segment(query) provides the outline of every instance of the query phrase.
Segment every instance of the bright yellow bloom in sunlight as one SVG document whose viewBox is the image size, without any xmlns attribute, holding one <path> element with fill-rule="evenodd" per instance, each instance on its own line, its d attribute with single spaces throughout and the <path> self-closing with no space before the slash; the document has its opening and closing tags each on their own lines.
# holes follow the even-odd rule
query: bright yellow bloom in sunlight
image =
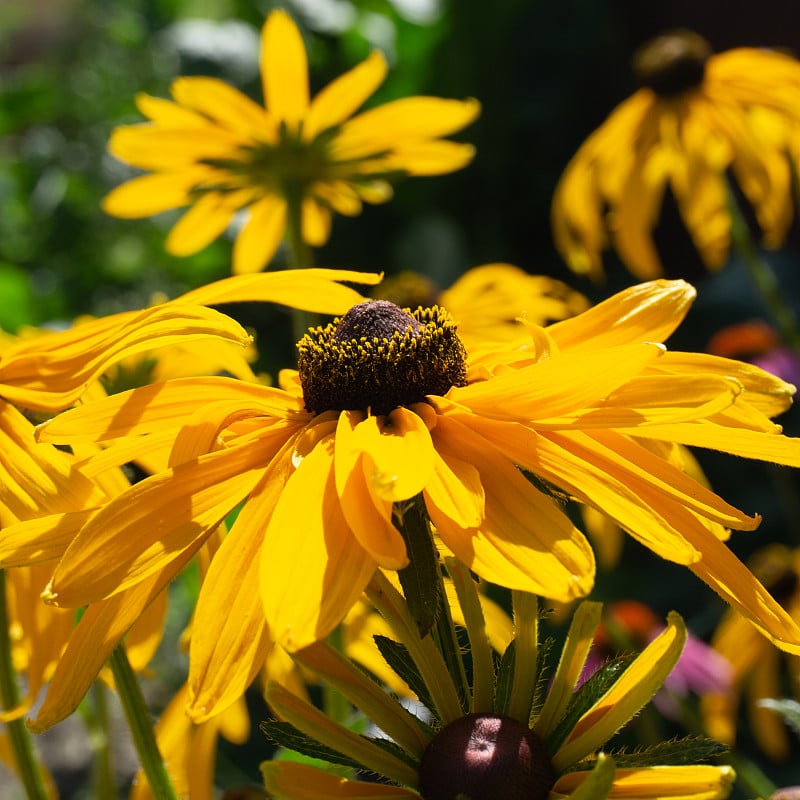
<svg viewBox="0 0 800 800">
<path fill-rule="evenodd" d="M 262 723 L 263 732 L 280 743 L 283 732 L 318 741 L 328 750 L 330 763 L 359 766 L 385 779 L 380 783 L 367 783 L 304 764 L 278 760 L 261 764 L 268 795 L 279 800 L 333 800 L 337 798 L 449 800 L 461 796 L 481 800 L 524 797 L 533 800 L 605 800 L 609 798 L 640 798 L 644 800 L 720 800 L 729 796 L 735 776 L 731 767 L 698 763 L 724 748 L 710 746 L 705 754 L 692 752 L 690 743 L 672 740 L 672 759 L 659 745 L 631 754 L 615 747 L 612 737 L 651 700 L 677 662 L 687 637 L 684 625 L 678 614 L 670 613 L 666 628 L 636 657 L 613 659 L 584 684 L 578 686 L 600 619 L 601 605 L 587 602 L 577 608 L 554 675 L 539 659 L 538 625 L 535 599 L 515 601 L 515 666 L 504 675 L 511 687 L 506 694 L 494 689 L 501 682 L 496 668 L 477 674 L 460 701 L 450 672 L 423 671 L 422 661 L 416 661 L 420 677 L 430 694 L 429 718 L 424 723 L 323 642 L 296 653 L 296 662 L 336 689 L 390 738 L 393 748 L 379 747 L 380 739 L 357 735 L 275 683 L 267 687 L 266 698 L 281 723 Z M 402 617 L 401 597 L 384 584 L 378 605 Z M 480 612 L 463 610 L 466 615 L 479 614 L 467 630 L 480 636 Z M 416 654 L 418 643 L 394 632 Z M 470 637 L 474 659 L 480 644 Z M 453 702 L 441 702 L 450 693 Z"/>
<path fill-rule="evenodd" d="M 248 219 L 236 237 L 233 258 L 234 273 L 258 272 L 269 263 L 287 230 L 306 244 L 319 247 L 328 240 L 332 214 L 359 215 L 363 202 L 378 203 L 391 199 L 391 183 L 403 177 L 442 174 L 462 168 L 473 159 L 474 147 L 442 139 L 469 124 L 480 112 L 476 100 L 459 101 L 420 96 L 396 100 L 353 116 L 384 80 L 388 66 L 378 51 L 310 98 L 306 51 L 298 28 L 284 11 L 273 11 L 262 30 L 261 68 L 264 108 L 221 80 L 207 77 L 182 77 L 172 83 L 173 102 L 141 94 L 136 102 L 149 123 L 119 127 L 110 138 L 110 151 L 119 159 L 153 174 L 134 178 L 105 197 L 104 210 L 118 217 L 137 218 L 191 205 L 171 231 L 165 245 L 172 255 L 192 255 L 220 236 L 240 209 L 248 209 Z"/>
<path fill-rule="evenodd" d="M 785 761 L 791 753 L 791 736 L 784 721 L 776 711 L 760 704 L 764 700 L 783 698 L 787 685 L 796 699 L 800 697 L 800 666 L 796 658 L 786 659 L 780 652 L 759 636 L 738 616 L 728 613 L 723 617 L 712 638 L 711 645 L 729 661 L 733 669 L 733 684 L 729 692 L 710 693 L 703 697 L 701 708 L 707 733 L 720 741 L 733 745 L 736 739 L 737 717 L 741 700 L 746 698 L 748 731 L 763 751 L 774 761 Z M 800 622 L 800 549 L 791 550 L 783 545 L 774 544 L 756 552 L 749 563 L 753 571 L 793 618 Z M 787 683 L 783 678 L 784 668 L 791 678 Z"/>
<path fill-rule="evenodd" d="M 405 312 L 383 300 L 357 304 L 340 320 L 309 332 L 299 345 L 299 372 L 284 371 L 279 389 L 222 378 L 172 380 L 119 394 L 67 412 L 38 428 L 41 440 L 63 444 L 100 443 L 106 448 L 90 471 L 125 463 L 154 445 L 171 447 L 170 466 L 140 482 L 87 519 L 64 552 L 63 535 L 47 554 L 61 557 L 46 595 L 52 603 L 73 607 L 114 595 L 156 574 L 171 575 L 233 509 L 246 501 L 213 561 L 199 598 L 191 655 L 192 714 L 200 721 L 237 698 L 255 675 L 274 641 L 296 650 L 326 635 L 345 617 L 378 567 L 397 570 L 407 564 L 406 546 L 394 520 L 409 501 L 422 502 L 444 545 L 486 580 L 562 602 L 588 593 L 595 567 L 591 548 L 557 503 L 568 496 L 597 509 L 662 558 L 686 565 L 781 648 L 800 654 L 800 629 L 724 544 L 729 529 L 753 530 L 759 521 L 727 503 L 682 469 L 677 444 L 710 448 L 741 456 L 800 467 L 800 441 L 784 437 L 769 418 L 788 408 L 795 388 L 752 365 L 703 354 L 668 352 L 661 343 L 678 326 L 696 294 L 686 282 L 655 281 L 626 290 L 582 314 L 542 329 L 531 325 L 529 345 L 481 351 L 468 363 L 450 317 L 441 308 Z M 47 543 L 46 522 L 39 522 L 39 542 Z M 25 538 L 25 524 L 11 528 L 18 540 Z"/>
<path fill-rule="evenodd" d="M 708 44 L 694 33 L 682 31 L 660 37 L 642 48 L 633 60 L 642 88 L 618 106 L 580 148 L 565 170 L 553 198 L 552 217 L 556 245 L 572 269 L 598 279 L 603 275 L 601 252 L 612 245 L 627 268 L 641 280 L 662 276 L 665 265 L 671 274 L 680 274 L 681 264 L 663 264 L 652 237 L 667 191 L 674 197 L 680 216 L 704 264 L 710 269 L 722 268 L 727 258 L 731 237 L 730 199 L 732 178 L 755 212 L 767 248 L 782 244 L 792 218 L 791 166 L 786 152 L 797 147 L 800 136 L 800 63 L 787 54 L 746 47 L 712 55 Z"/>
<path fill-rule="evenodd" d="M 372 292 L 375 297 L 388 300 L 403 308 L 438 304 L 448 309 L 458 326 L 459 336 L 470 353 L 484 344 L 515 341 L 527 337 L 525 322 L 541 326 L 585 311 L 590 304 L 585 297 L 562 282 L 547 276 L 529 274 L 517 266 L 505 263 L 491 263 L 474 267 L 463 274 L 448 288 L 440 291 L 427 277 L 408 271 L 387 278 Z"/>
</svg>

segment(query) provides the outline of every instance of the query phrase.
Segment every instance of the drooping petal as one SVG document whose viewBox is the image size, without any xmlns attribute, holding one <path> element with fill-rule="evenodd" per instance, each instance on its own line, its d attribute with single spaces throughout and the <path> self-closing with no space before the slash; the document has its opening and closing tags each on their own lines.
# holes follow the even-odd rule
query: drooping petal
<svg viewBox="0 0 800 800">
<path fill-rule="evenodd" d="M 261 565 L 261 588 L 266 616 L 274 640 L 291 651 L 301 648 L 325 636 L 341 621 L 363 591 L 376 568 L 375 561 L 354 538 L 343 514 L 335 485 L 333 435 L 329 434 L 308 453 L 286 483 L 267 527 Z"/>
<path fill-rule="evenodd" d="M 336 430 L 334 460 L 335 481 L 343 514 L 355 537 L 364 548 L 377 562 L 386 568 L 399 569 L 406 565 L 408 560 L 405 544 L 400 533 L 392 523 L 392 499 L 379 496 L 373 489 L 364 469 L 364 449 L 359 446 L 357 433 L 364 423 L 365 415 L 361 412 L 345 412 L 341 413 Z"/>
<path fill-rule="evenodd" d="M 157 572 L 167 570 L 187 552 L 193 553 L 201 546 L 205 538 L 257 483 L 274 445 L 264 448 L 252 442 L 241 446 L 208 454 L 137 483 L 127 492 L 107 505 L 91 519 L 74 540 L 57 567 L 47 593 L 47 599 L 61 606 L 78 606 L 116 594 Z"/>
<path fill-rule="evenodd" d="M 478 528 L 464 530 L 446 517 L 432 503 L 428 507 L 431 518 L 443 540 L 461 561 L 490 581 L 550 598 L 568 600 L 585 595 L 593 586 L 595 565 L 591 546 L 549 497 L 544 496 L 527 481 L 511 461 L 498 454 L 489 442 L 465 426 L 445 418 L 439 418 L 436 430 L 462 459 L 476 465 L 480 474 L 486 497 L 484 520 Z"/>
<path fill-rule="evenodd" d="M 279 460 L 264 476 L 258 488 L 248 500 L 212 561 L 203 582 L 195 611 L 195 619 L 203 622 L 193 626 L 190 650 L 188 713 L 196 723 L 201 723 L 220 713 L 242 696 L 265 662 L 272 642 L 265 618 L 260 586 L 260 565 L 264 526 L 277 501 L 283 481 L 282 465 Z"/>
<path fill-rule="evenodd" d="M 305 47 L 299 30 L 286 11 L 277 10 L 270 13 L 262 29 L 260 66 L 265 105 L 272 116 L 295 127 L 307 112 L 309 101 L 308 68 Z"/>
</svg>

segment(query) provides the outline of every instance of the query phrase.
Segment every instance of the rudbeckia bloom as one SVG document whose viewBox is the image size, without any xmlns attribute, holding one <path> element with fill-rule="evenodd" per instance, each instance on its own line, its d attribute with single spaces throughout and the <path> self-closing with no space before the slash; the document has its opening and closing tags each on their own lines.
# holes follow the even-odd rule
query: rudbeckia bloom
<svg viewBox="0 0 800 800">
<path fill-rule="evenodd" d="M 692 32 L 680 31 L 660 37 L 643 47 L 633 58 L 641 89 L 622 103 L 582 145 L 565 170 L 553 197 L 552 220 L 556 245 L 572 269 L 596 279 L 602 276 L 601 251 L 611 245 L 631 272 L 642 280 L 660 276 L 664 270 L 652 237 L 666 192 L 673 194 L 680 216 L 706 267 L 718 270 L 727 259 L 731 236 L 729 175 L 752 207 L 768 248 L 782 244 L 792 218 L 791 167 L 786 153 L 797 136 L 800 111 L 796 98 L 800 85 L 800 64 L 787 54 L 743 47 L 712 56 L 708 43 Z"/>
<path fill-rule="evenodd" d="M 585 297 L 562 282 L 547 276 L 530 274 L 515 265 L 504 263 L 489 263 L 469 269 L 449 287 L 441 291 L 426 277 L 410 271 L 403 272 L 385 279 L 372 294 L 378 298 L 388 300 L 401 307 L 438 304 L 448 309 L 457 323 L 459 336 L 469 352 L 484 344 L 515 341 L 527 336 L 526 323 L 542 325 L 571 316 L 586 310 L 589 304 Z"/>
<path fill-rule="evenodd" d="M 722 749 L 707 741 L 693 754 L 690 742 L 678 741 L 628 754 L 607 741 L 650 700 L 678 659 L 687 634 L 680 616 L 671 613 L 666 628 L 639 656 L 612 659 L 592 679 L 576 689 L 600 614 L 599 603 L 582 603 L 575 615 L 554 675 L 539 652 L 537 611 L 535 598 L 515 596 L 514 658 L 503 658 L 495 669 L 490 655 L 485 672 L 477 668 L 472 684 L 460 694 L 449 672 L 430 667 L 435 660 L 420 657 L 422 640 L 415 640 L 401 598 L 387 583 L 377 580 L 369 592 L 412 657 L 404 663 L 395 657 L 397 643 L 384 638 L 382 646 L 393 666 L 411 676 L 425 696 L 432 719 L 425 723 L 393 700 L 357 668 L 321 642 L 295 654 L 298 663 L 337 689 L 382 730 L 391 742 L 353 733 L 274 683 L 267 689 L 267 699 L 280 721 L 263 723 L 262 730 L 275 741 L 322 756 L 332 763 L 372 772 L 384 777 L 384 783 L 365 783 L 304 764 L 276 760 L 261 765 L 268 793 L 280 800 L 333 800 L 337 798 L 422 798 L 426 800 L 493 800 L 500 798 L 599 800 L 624 797 L 707 800 L 728 797 L 735 777 L 731 768 L 693 763 Z M 467 622 L 474 660 L 481 661 L 486 645 L 479 613 L 472 604 Z M 470 588 L 462 581 L 462 595 L 468 597 Z"/>
<path fill-rule="evenodd" d="M 530 345 L 484 350 L 469 363 L 449 315 L 439 308 L 404 311 L 383 300 L 360 303 L 330 325 L 311 330 L 299 344 L 299 371 L 284 371 L 280 389 L 222 378 L 178 379 L 126 392 L 67 412 L 39 427 L 40 439 L 59 444 L 101 443 L 105 448 L 94 470 L 127 461 L 156 443 L 171 443 L 170 466 L 135 485 L 87 519 L 56 567 L 46 598 L 68 607 L 115 595 L 156 573 L 174 574 L 177 563 L 199 547 L 227 514 L 246 500 L 230 532 L 214 558 L 200 594 L 192 650 L 193 712 L 199 720 L 235 699 L 254 677 L 274 641 L 294 651 L 328 634 L 354 604 L 377 567 L 399 570 L 409 561 L 401 525 L 410 503 L 421 504 L 444 543 L 461 561 L 491 582 L 563 602 L 587 594 L 594 580 L 592 549 L 553 498 L 571 497 L 604 513 L 658 556 L 687 566 L 781 648 L 800 654 L 800 629 L 725 545 L 729 529 L 753 530 L 760 522 L 724 501 L 681 469 L 679 443 L 800 467 L 800 442 L 783 436 L 769 418 L 788 408 L 795 388 L 751 365 L 701 354 L 668 352 L 661 343 L 678 326 L 696 293 L 683 281 L 658 281 L 626 290 L 582 314 L 542 329 L 531 325 Z"/>
<path fill-rule="evenodd" d="M 469 124 L 480 111 L 476 100 L 458 101 L 419 96 L 400 99 L 353 116 L 384 80 L 387 69 L 383 56 L 377 51 L 310 99 L 306 53 L 300 33 L 285 11 L 271 12 L 262 30 L 261 70 L 264 108 L 219 79 L 185 76 L 172 83 L 173 102 L 140 94 L 136 104 L 150 122 L 116 129 L 108 147 L 117 158 L 153 174 L 137 177 L 108 194 L 103 208 L 112 215 L 136 219 L 183 206 L 192 206 L 172 229 L 165 244 L 170 254 L 188 255 L 202 249 L 222 233 L 239 210 L 248 209 L 248 219 L 236 237 L 232 262 L 234 273 L 256 272 L 268 265 L 288 227 L 295 250 L 304 243 L 316 247 L 328 241 L 332 214 L 359 215 L 363 202 L 378 203 L 391 199 L 391 183 L 404 176 L 436 175 L 460 169 L 472 160 L 474 147 L 442 139 Z"/>
<path fill-rule="evenodd" d="M 793 693 L 800 697 L 800 669 L 796 659 L 785 659 L 781 653 L 760 637 L 736 615 L 725 614 L 711 640 L 711 645 L 731 663 L 733 671 L 733 685 L 726 691 L 711 692 L 703 697 L 701 708 L 707 732 L 718 740 L 733 745 L 736 739 L 737 717 L 741 701 L 746 700 L 748 729 L 762 751 L 775 761 L 785 760 L 791 752 L 790 735 L 782 718 L 775 711 L 759 704 L 762 700 L 780 698 L 784 695 L 782 671 L 788 672 Z M 800 550 L 776 544 L 757 551 L 750 563 L 751 568 L 795 620 L 800 620 Z"/>
</svg>

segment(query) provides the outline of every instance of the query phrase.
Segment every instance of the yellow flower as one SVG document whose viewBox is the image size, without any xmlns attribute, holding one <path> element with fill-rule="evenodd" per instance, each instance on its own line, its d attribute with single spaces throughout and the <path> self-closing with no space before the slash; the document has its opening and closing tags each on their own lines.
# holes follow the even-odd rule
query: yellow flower
<svg viewBox="0 0 800 800">
<path fill-rule="evenodd" d="M 473 159 L 474 147 L 441 139 L 473 121 L 480 110 L 477 102 L 418 97 L 400 99 L 353 116 L 385 78 L 387 68 L 383 56 L 377 51 L 310 99 L 306 53 L 300 33 L 287 13 L 277 10 L 268 16 L 262 31 L 261 70 L 265 108 L 220 80 L 206 77 L 181 77 L 172 84 L 173 102 L 141 94 L 136 101 L 149 123 L 118 128 L 112 135 L 109 148 L 116 157 L 153 174 L 138 177 L 111 192 L 104 201 L 105 211 L 118 217 L 139 218 L 187 205 L 191 206 L 170 232 L 165 246 L 174 255 L 188 255 L 203 248 L 223 232 L 239 209 L 250 211 L 234 245 L 233 268 L 235 274 L 259 271 L 269 263 L 286 231 L 311 246 L 320 246 L 328 240 L 332 214 L 359 215 L 363 202 L 378 203 L 391 199 L 391 182 L 403 176 L 434 175 L 461 169 Z"/>
<path fill-rule="evenodd" d="M 782 698 L 783 694 L 782 663 L 791 677 L 790 684 L 795 695 L 800 697 L 800 669 L 796 659 L 783 659 L 782 654 L 761 637 L 756 636 L 740 617 L 728 613 L 723 617 L 712 638 L 711 645 L 729 661 L 733 669 L 733 684 L 730 691 L 706 694 L 702 699 L 701 707 L 706 728 L 711 736 L 732 746 L 736 740 L 737 714 L 741 699 L 747 699 L 748 729 L 762 750 L 774 761 L 786 760 L 792 750 L 785 723 L 774 710 L 759 704 L 761 700 Z M 800 621 L 800 550 L 792 550 L 782 545 L 774 544 L 756 552 L 750 564 L 753 571 L 771 591 L 793 619 Z"/>
<path fill-rule="evenodd" d="M 449 800 L 462 795 L 481 800 L 520 796 L 533 800 L 599 800 L 622 797 L 709 800 L 728 797 L 735 777 L 731 768 L 692 763 L 723 749 L 706 744 L 706 754 L 694 754 L 686 741 L 632 754 L 607 748 L 608 741 L 653 697 L 677 662 L 687 635 L 680 616 L 670 613 L 666 629 L 637 656 L 613 660 L 577 689 L 600 617 L 600 604 L 584 602 L 575 614 L 554 676 L 539 657 L 537 607 L 535 597 L 514 596 L 515 627 L 514 656 L 483 673 L 477 671 L 465 694 L 458 694 L 451 672 L 424 655 L 424 639 L 416 638 L 401 596 L 386 580 L 375 580 L 369 592 L 414 663 L 394 661 L 393 666 L 412 673 L 427 692 L 431 722 L 424 722 L 394 701 L 354 665 L 321 642 L 295 654 L 298 663 L 335 688 L 390 738 L 393 747 L 381 747 L 381 740 L 355 734 L 275 683 L 268 686 L 266 698 L 280 722 L 263 722 L 262 731 L 278 743 L 318 741 L 327 751 L 327 761 L 368 770 L 387 779 L 381 784 L 365 783 L 304 764 L 278 760 L 261 764 L 268 793 L 280 800 L 331 800 L 337 798 Z M 473 660 L 480 658 L 483 619 L 474 605 L 466 613 Z M 459 597 L 469 597 L 470 587 L 462 582 Z"/>
<path fill-rule="evenodd" d="M 794 388 L 751 365 L 707 355 L 666 351 L 660 343 L 678 326 L 696 293 L 684 282 L 657 281 L 632 288 L 574 318 L 543 328 L 532 326 L 529 347 L 484 350 L 469 365 L 447 312 L 436 308 L 407 313 L 381 300 L 356 305 L 340 320 L 309 332 L 299 345 L 300 371 L 284 371 L 279 389 L 222 378 L 180 379 L 133 390 L 66 412 L 38 428 L 42 440 L 75 446 L 91 441 L 105 446 L 95 470 L 126 462 L 157 443 L 171 447 L 170 467 L 134 485 L 87 520 L 61 558 L 46 595 L 51 602 L 70 607 L 112 596 L 156 575 L 173 575 L 227 514 L 247 500 L 211 565 L 199 597 L 191 655 L 192 712 L 198 722 L 232 702 L 252 680 L 276 640 L 292 651 L 325 636 L 346 616 L 377 568 L 400 569 L 407 564 L 406 544 L 397 526 L 409 501 L 422 502 L 442 541 L 461 561 L 492 582 L 563 602 L 586 594 L 592 586 L 595 560 L 587 542 L 555 501 L 568 495 L 601 511 L 660 557 L 686 565 L 781 648 L 800 654 L 800 629 L 726 546 L 727 528 L 753 530 L 760 521 L 728 504 L 681 469 L 673 455 L 678 444 L 710 448 L 742 456 L 800 467 L 800 442 L 783 436 L 769 418 L 788 408 Z"/>
<path fill-rule="evenodd" d="M 796 99 L 800 86 L 800 64 L 787 54 L 743 47 L 712 56 L 708 44 L 694 33 L 680 31 L 654 40 L 639 51 L 634 62 L 643 88 L 619 105 L 584 143 L 565 170 L 553 197 L 552 218 L 556 244 L 572 270 L 598 278 L 602 276 L 601 252 L 611 244 L 631 272 L 641 279 L 659 277 L 665 269 L 652 238 L 666 192 L 674 196 L 681 218 L 707 268 L 718 269 L 725 264 L 731 237 L 731 220 L 728 208 L 731 176 L 755 212 L 766 247 L 778 247 L 783 242 L 792 218 L 791 173 L 787 151 L 798 144 L 800 109 Z M 665 264 L 675 275 L 681 265 Z"/>
<path fill-rule="evenodd" d="M 470 353 L 484 344 L 490 345 L 500 342 L 510 342 L 526 338 L 527 332 L 524 322 L 541 325 L 585 311 L 589 304 L 585 297 L 562 282 L 544 275 L 532 275 L 513 265 L 504 263 L 492 263 L 478 266 L 467 271 L 447 289 L 439 291 L 432 282 L 423 276 L 409 271 L 387 278 L 372 294 L 377 297 L 388 300 L 403 308 L 437 304 L 448 309 L 458 326 L 459 335 Z"/>
</svg>

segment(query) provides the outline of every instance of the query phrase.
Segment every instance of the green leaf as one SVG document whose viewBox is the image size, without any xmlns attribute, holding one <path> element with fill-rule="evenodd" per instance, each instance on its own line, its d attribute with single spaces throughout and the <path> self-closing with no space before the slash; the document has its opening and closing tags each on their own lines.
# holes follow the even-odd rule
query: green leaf
<svg viewBox="0 0 800 800">
<path fill-rule="evenodd" d="M 495 696 L 495 712 L 502 715 L 507 713 L 509 706 L 511 695 L 516 657 L 516 645 L 514 639 L 509 644 L 504 653 L 497 668 L 497 674 Z"/>
<path fill-rule="evenodd" d="M 388 665 L 409 687 L 417 696 L 422 704 L 432 711 L 436 708 L 428 689 L 406 647 L 382 635 L 375 635 L 373 638 L 380 653 Z"/>
<path fill-rule="evenodd" d="M 562 718 L 547 738 L 545 743 L 550 753 L 555 753 L 574 728 L 578 721 L 618 680 L 637 657 L 636 652 L 618 657 L 607 662 L 578 688 L 569 702 Z"/>
<path fill-rule="evenodd" d="M 335 750 L 326 746 L 303 733 L 289 723 L 275 720 L 260 722 L 259 728 L 271 741 L 280 747 L 291 750 L 306 756 L 364 771 L 365 767 Z"/>
<path fill-rule="evenodd" d="M 710 761 L 723 755 L 730 750 L 727 746 L 706 737 L 693 735 L 682 738 L 676 738 L 647 747 L 638 747 L 631 751 L 624 747 L 617 750 L 607 748 L 606 752 L 613 756 L 618 768 L 638 768 L 654 766 L 688 766 Z"/>
</svg>

